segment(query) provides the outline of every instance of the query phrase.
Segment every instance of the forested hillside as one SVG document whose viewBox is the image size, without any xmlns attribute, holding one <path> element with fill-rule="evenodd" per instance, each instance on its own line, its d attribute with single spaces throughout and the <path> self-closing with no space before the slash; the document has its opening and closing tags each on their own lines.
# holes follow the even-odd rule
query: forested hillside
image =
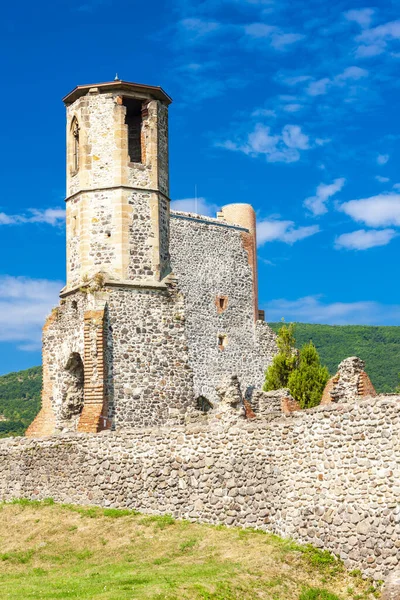
<svg viewBox="0 0 400 600">
<path fill-rule="evenodd" d="M 23 371 L 10 373 L 0 377 L 0 437 L 7 437 L 11 435 L 23 435 L 24 431 L 34 418 L 39 410 L 40 406 L 40 398 L 42 382 L 42 371 L 41 367 L 34 367 Z"/>
<path fill-rule="evenodd" d="M 336 326 L 312 324 L 296 323 L 295 337 L 297 347 L 300 347 L 311 339 L 320 354 L 321 362 L 327 366 L 331 374 L 335 374 L 339 363 L 345 358 L 352 356 L 358 356 L 366 362 L 366 370 L 378 392 L 394 392 L 399 383 L 400 363 L 400 327 L 392 326 Z M 281 327 L 282 323 L 268 323 L 276 331 Z"/>
</svg>

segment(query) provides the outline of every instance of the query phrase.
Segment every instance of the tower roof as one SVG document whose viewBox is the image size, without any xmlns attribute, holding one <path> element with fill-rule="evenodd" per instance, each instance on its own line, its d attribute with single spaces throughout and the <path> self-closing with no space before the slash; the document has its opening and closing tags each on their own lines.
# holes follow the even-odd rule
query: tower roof
<svg viewBox="0 0 400 600">
<path fill-rule="evenodd" d="M 91 88 L 99 88 L 100 91 L 106 92 L 110 91 L 110 92 L 119 90 L 129 92 L 144 93 L 163 102 L 168 105 L 172 102 L 172 98 L 159 86 L 153 86 L 118 80 L 96 84 L 92 84 L 77 86 L 63 98 L 63 102 L 67 105 L 69 105 L 82 96 L 87 94 Z"/>
</svg>

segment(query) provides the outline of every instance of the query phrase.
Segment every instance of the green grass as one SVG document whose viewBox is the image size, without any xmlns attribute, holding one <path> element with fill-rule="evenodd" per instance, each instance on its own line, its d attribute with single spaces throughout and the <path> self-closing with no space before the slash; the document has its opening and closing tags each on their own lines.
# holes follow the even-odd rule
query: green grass
<svg viewBox="0 0 400 600">
<path fill-rule="evenodd" d="M 0 598 L 12 600 L 45 599 L 114 600 L 252 600 L 256 598 L 274 600 L 369 600 L 378 597 L 378 589 L 370 582 L 363 581 L 358 573 L 348 574 L 339 560 L 327 552 L 257 530 L 201 525 L 173 519 L 170 515 L 154 516 L 139 514 L 133 510 L 104 509 L 96 507 L 81 507 L 65 504 L 58 505 L 50 499 L 42 502 L 19 500 L 1 505 L 0 534 Z"/>
</svg>

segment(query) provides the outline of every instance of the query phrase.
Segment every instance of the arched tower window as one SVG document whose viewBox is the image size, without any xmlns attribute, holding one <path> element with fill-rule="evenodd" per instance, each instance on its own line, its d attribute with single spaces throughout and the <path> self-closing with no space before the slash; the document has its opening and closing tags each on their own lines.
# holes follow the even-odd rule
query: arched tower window
<svg viewBox="0 0 400 600">
<path fill-rule="evenodd" d="M 79 133 L 80 131 L 79 124 L 76 118 L 74 118 L 72 124 L 71 128 L 72 136 L 72 170 L 75 174 L 79 169 L 79 154 L 80 150 L 79 145 Z"/>
</svg>

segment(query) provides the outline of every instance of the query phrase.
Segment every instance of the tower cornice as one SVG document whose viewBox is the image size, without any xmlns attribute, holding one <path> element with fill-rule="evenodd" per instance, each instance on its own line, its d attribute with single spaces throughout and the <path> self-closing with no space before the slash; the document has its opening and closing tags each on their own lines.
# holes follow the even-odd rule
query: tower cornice
<svg viewBox="0 0 400 600">
<path fill-rule="evenodd" d="M 81 85 L 76 87 L 63 98 L 63 101 L 67 107 L 79 98 L 89 93 L 89 90 L 96 89 L 100 92 L 112 92 L 120 91 L 146 95 L 161 101 L 167 106 L 171 104 L 172 99 L 161 87 L 135 83 L 118 80 L 114 81 L 95 84 Z"/>
</svg>

